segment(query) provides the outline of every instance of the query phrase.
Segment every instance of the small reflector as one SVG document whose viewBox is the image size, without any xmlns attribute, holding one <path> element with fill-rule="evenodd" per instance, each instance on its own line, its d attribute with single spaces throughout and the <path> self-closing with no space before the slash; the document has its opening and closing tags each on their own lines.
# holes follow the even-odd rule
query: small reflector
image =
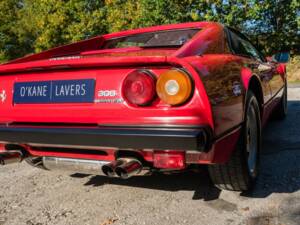
<svg viewBox="0 0 300 225">
<path fill-rule="evenodd" d="M 168 169 L 184 169 L 185 167 L 185 152 L 173 151 L 156 151 L 155 150 L 153 159 L 155 168 Z"/>
</svg>

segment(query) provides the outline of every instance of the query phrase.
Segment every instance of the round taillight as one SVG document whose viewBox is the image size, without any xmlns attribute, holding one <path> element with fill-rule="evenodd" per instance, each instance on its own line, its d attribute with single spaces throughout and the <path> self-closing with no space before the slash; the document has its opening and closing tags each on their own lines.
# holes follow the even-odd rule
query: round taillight
<svg viewBox="0 0 300 225">
<path fill-rule="evenodd" d="M 123 95 L 126 101 L 132 104 L 137 105 L 142 105 L 140 106 L 148 105 L 152 102 L 156 94 L 155 87 L 155 79 L 153 75 L 148 71 L 144 70 L 137 70 L 132 72 L 125 78 L 125 79 L 123 83 L 122 90 Z"/>
<path fill-rule="evenodd" d="M 192 91 L 192 82 L 188 74 L 181 70 L 176 69 L 173 69 L 166 71 L 159 76 L 156 86 L 156 90 L 158 95 L 162 101 L 168 104 L 173 105 L 179 105 L 184 103 L 188 100 L 191 95 Z"/>
</svg>

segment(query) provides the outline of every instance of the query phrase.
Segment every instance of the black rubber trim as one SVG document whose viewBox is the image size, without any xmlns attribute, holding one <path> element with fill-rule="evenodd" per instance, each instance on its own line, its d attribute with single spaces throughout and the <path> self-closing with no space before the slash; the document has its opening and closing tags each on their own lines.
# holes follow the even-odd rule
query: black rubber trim
<svg viewBox="0 0 300 225">
<path fill-rule="evenodd" d="M 99 127 L 87 128 L 76 128 L 48 127 L 14 126 L 0 126 L 0 141 L 3 142 L 23 144 L 34 143 L 34 144 L 61 145 L 97 146 L 105 147 L 137 149 L 177 150 L 190 150 L 205 151 L 208 149 L 210 137 L 208 129 L 202 128 L 149 128 L 120 128 L 122 127 L 114 128 Z"/>
<path fill-rule="evenodd" d="M 237 130 L 242 128 L 243 123 L 244 122 L 240 123 L 231 128 L 230 128 L 224 132 L 220 134 L 217 136 L 215 136 L 213 140 L 212 141 L 212 142 L 216 142 L 221 139 L 222 139 L 228 135 L 229 134 Z"/>
<path fill-rule="evenodd" d="M 11 122 L 13 123 L 6 124 L 2 124 L 4 126 L 21 126 L 25 127 L 29 126 L 34 127 L 53 127 L 68 128 L 72 127 L 87 128 L 96 128 L 94 127 L 103 128 L 113 128 L 111 129 L 119 128 L 123 129 L 128 128 L 128 129 L 132 128 L 136 128 L 141 129 L 139 128 L 147 129 L 149 128 L 154 129 L 158 129 L 158 130 L 167 128 L 168 129 L 203 129 L 204 127 L 205 126 L 193 125 L 179 125 L 165 124 L 161 125 L 153 124 L 135 124 L 125 125 L 105 124 L 97 124 L 89 123 L 91 124 L 73 123 L 61 123 L 43 122 L 45 123 L 37 122 Z M 1 127 L 1 123 L 0 126 Z"/>
</svg>

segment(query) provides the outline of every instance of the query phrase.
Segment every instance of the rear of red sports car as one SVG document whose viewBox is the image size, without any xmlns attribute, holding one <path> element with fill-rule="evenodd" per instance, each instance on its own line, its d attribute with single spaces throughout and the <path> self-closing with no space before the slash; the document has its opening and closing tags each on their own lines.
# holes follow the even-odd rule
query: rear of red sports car
<svg viewBox="0 0 300 225">
<path fill-rule="evenodd" d="M 243 117 L 244 88 L 241 84 L 240 69 L 235 66 L 242 63 L 229 54 L 223 26 L 216 23 L 190 23 L 155 27 L 109 34 L 22 58 L 0 66 L 0 140 L 1 144 L 0 163 L 4 164 L 25 160 L 34 166 L 51 170 L 56 169 L 68 169 L 76 171 L 126 178 L 155 171 L 183 170 L 192 165 L 205 164 L 222 164 L 227 162 L 235 148 L 240 134 Z M 224 70 L 230 73 L 228 82 L 220 74 Z M 217 82 L 206 78 L 212 71 L 216 76 Z M 235 83 L 235 92 L 226 88 L 229 83 Z"/>
</svg>

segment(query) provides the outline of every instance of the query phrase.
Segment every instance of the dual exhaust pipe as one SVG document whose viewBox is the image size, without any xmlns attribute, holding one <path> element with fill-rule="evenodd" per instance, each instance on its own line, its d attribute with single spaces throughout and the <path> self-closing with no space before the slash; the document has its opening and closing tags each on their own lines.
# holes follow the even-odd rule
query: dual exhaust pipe
<svg viewBox="0 0 300 225">
<path fill-rule="evenodd" d="M 143 169 L 142 163 L 138 160 L 134 158 L 121 158 L 117 160 L 107 164 L 102 167 L 102 171 L 106 176 L 111 177 L 119 177 L 123 179 L 127 179 L 135 175 L 137 175 L 141 173 Z"/>
<path fill-rule="evenodd" d="M 120 158 L 112 162 L 108 163 L 105 161 L 92 160 L 76 159 L 67 158 L 47 157 L 43 157 L 43 165 L 46 169 L 51 170 L 66 170 L 86 173 L 95 174 L 101 174 L 101 170 L 104 175 L 111 177 L 119 177 L 123 179 L 127 179 L 135 175 L 141 174 L 143 170 L 143 165 L 138 159 L 134 158 Z M 10 150 L 8 151 L 0 152 L 0 165 L 6 165 L 21 162 L 25 158 L 23 152 L 19 150 Z"/>
<path fill-rule="evenodd" d="M 73 172 L 90 174 L 101 175 L 105 175 L 109 177 L 119 177 L 123 179 L 126 179 L 134 175 L 137 175 L 141 173 L 143 169 L 142 163 L 138 160 L 133 158 L 121 158 L 112 162 L 95 160 L 78 159 L 68 158 L 47 157 L 43 157 L 43 165 L 47 170 L 56 171 L 69 171 Z"/>
</svg>

